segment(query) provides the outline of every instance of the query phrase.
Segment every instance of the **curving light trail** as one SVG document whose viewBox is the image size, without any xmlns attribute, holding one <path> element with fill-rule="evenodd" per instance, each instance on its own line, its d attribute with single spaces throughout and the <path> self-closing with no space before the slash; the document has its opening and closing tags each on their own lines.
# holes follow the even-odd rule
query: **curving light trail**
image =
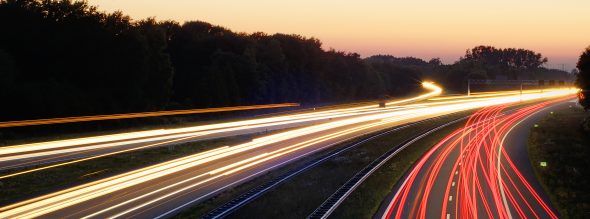
<svg viewBox="0 0 590 219">
<path fill-rule="evenodd" d="M 172 129 L 163 129 L 124 133 L 92 137 L 35 143 L 0 147 L 0 169 L 3 169 L 2 162 L 27 159 L 101 149 L 117 147 L 124 145 L 152 143 L 159 141 L 167 141 L 175 139 L 204 137 L 234 132 L 239 134 L 246 130 L 266 130 L 270 127 L 289 127 L 293 125 L 357 116 L 359 116 L 408 108 L 401 106 L 384 109 L 373 105 L 353 107 L 315 112 L 308 112 L 278 116 L 267 118 L 239 121 Z M 431 92 L 414 97 L 395 101 L 388 102 L 387 105 L 397 105 L 425 99 L 439 95 L 442 91 L 442 89 L 430 82 L 424 82 L 423 87 Z M 154 146 L 149 144 L 136 147 L 135 149 L 146 148 L 144 147 Z"/>
<path fill-rule="evenodd" d="M 536 112 L 552 104 L 571 99 L 571 95 L 567 97 L 547 101 L 520 109 L 510 113 L 503 112 L 511 104 L 505 104 L 487 107 L 475 113 L 470 117 L 465 126 L 451 133 L 430 149 L 415 165 L 396 191 L 387 208 L 382 218 L 477 218 L 557 218 L 556 214 L 523 175 L 505 149 L 504 144 L 507 134 L 521 121 Z"/>
</svg>

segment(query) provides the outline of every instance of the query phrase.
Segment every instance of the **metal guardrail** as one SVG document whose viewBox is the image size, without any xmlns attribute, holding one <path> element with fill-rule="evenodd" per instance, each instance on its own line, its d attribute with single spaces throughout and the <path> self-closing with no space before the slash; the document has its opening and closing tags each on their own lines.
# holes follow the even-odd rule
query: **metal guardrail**
<svg viewBox="0 0 590 219">
<path fill-rule="evenodd" d="M 478 85 L 525 85 L 534 86 L 539 84 L 539 80 L 485 80 L 471 79 L 467 82 L 471 83 L 469 84 Z"/>
<path fill-rule="evenodd" d="M 291 178 L 334 157 L 355 147 L 381 136 L 394 132 L 442 117 L 443 116 L 439 116 L 424 120 L 423 120 L 392 128 L 388 130 L 376 133 L 362 139 L 348 146 L 336 150 L 316 159 L 306 163 L 295 169 L 287 172 L 278 177 L 252 189 L 236 198 L 224 204 L 203 216 L 202 219 L 213 219 L 222 218 L 226 216 L 270 190 Z"/>
<path fill-rule="evenodd" d="M 468 118 L 470 116 L 466 116 L 452 121 L 437 127 L 432 128 L 405 141 L 390 150 L 366 166 L 351 178 L 317 208 L 307 218 L 311 219 L 320 218 L 327 218 L 350 194 L 374 172 L 401 151 L 410 145 L 428 135 L 443 128 Z"/>
</svg>

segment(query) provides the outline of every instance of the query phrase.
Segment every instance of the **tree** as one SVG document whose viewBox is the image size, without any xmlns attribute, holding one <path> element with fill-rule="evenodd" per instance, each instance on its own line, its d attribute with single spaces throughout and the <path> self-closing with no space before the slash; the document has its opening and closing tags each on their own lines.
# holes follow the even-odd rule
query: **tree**
<svg viewBox="0 0 590 219">
<path fill-rule="evenodd" d="M 431 65 L 438 66 L 442 65 L 442 62 L 440 58 L 434 58 L 430 59 L 428 63 Z"/>
<path fill-rule="evenodd" d="M 468 61 L 479 62 L 493 66 L 500 66 L 506 68 L 513 68 L 523 70 L 529 70 L 538 68 L 549 60 L 541 54 L 530 50 L 512 48 L 500 49 L 490 46 L 478 46 L 466 51 L 466 55 L 462 59 L 462 61 Z"/>
<path fill-rule="evenodd" d="M 7 53 L 0 49 L 0 91 L 2 95 L 1 96 L 9 89 L 10 89 L 14 82 L 14 78 L 16 74 L 15 64 L 13 58 Z"/>
<path fill-rule="evenodd" d="M 285 102 L 299 102 L 303 104 L 320 104 L 375 99 L 382 95 L 399 96 L 418 90 L 423 72 L 431 73 L 443 66 L 439 59 L 433 59 L 429 62 L 413 57 L 378 56 L 362 59 L 359 54 L 332 50 L 323 50 L 321 40 L 293 34 L 236 33 L 226 28 L 199 21 L 190 21 L 182 24 L 172 21 L 159 22 L 152 18 L 134 21 L 122 12 L 105 13 L 83 1 L 61 0 L 0 0 L 0 26 L 4 31 L 0 36 L 0 97 L 11 104 L 3 104 L 0 120 L 10 120 L 147 111 L 171 108 L 197 108 Z"/>
<path fill-rule="evenodd" d="M 524 72 L 534 71 L 540 68 L 540 67 L 549 60 L 541 54 L 530 50 L 511 48 L 500 49 L 490 46 L 477 46 L 468 51 L 467 49 L 465 56 L 460 59 L 460 62 L 468 62 L 473 63 L 473 66 L 478 66 L 487 72 L 487 76 L 490 78 L 495 78 L 501 75 L 514 80 L 519 79 L 519 75 L 521 77 L 525 76 Z"/>
<path fill-rule="evenodd" d="M 165 50 L 167 46 L 165 31 L 161 30 L 153 19 L 133 23 L 129 17 L 119 12 L 109 14 L 98 12 L 96 8 L 88 5 L 86 1 L 56 1 L 12 0 L 0 2 L 0 28 L 7 31 L 0 35 L 0 48 L 14 65 L 12 69 L 17 69 L 10 86 L 3 91 L 11 103 L 4 106 L 0 115 L 0 119 L 25 119 L 156 110 L 164 108 L 171 93 L 172 68 Z"/>
<path fill-rule="evenodd" d="M 581 54 L 577 64 L 577 68 L 579 72 L 575 83 L 577 87 L 581 89 L 580 95 L 579 102 L 586 110 L 590 110 L 590 46 Z"/>
</svg>

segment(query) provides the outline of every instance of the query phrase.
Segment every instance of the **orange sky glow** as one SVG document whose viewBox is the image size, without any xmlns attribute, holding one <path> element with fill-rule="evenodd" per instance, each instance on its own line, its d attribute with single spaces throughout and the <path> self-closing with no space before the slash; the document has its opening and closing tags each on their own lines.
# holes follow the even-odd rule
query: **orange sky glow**
<svg viewBox="0 0 590 219">
<path fill-rule="evenodd" d="M 180 22 L 198 20 L 222 26 L 238 32 L 293 33 L 320 39 L 326 49 L 332 48 L 342 51 L 360 53 L 363 57 L 379 54 L 390 54 L 396 56 L 411 56 L 427 59 L 439 57 L 446 63 L 452 63 L 465 53 L 466 49 L 479 45 L 490 45 L 503 48 L 508 47 L 527 48 L 541 53 L 549 58 L 548 67 L 570 70 L 575 67 L 576 62 L 583 49 L 590 45 L 590 29 L 586 26 L 590 18 L 590 0 L 496 0 L 492 1 L 474 0 L 414 0 L 410 1 L 382 0 L 355 1 L 349 0 L 167 0 L 89 0 L 89 4 L 98 6 L 99 10 L 110 12 L 119 10 L 135 19 L 154 17 L 159 20 L 175 20 Z"/>
</svg>

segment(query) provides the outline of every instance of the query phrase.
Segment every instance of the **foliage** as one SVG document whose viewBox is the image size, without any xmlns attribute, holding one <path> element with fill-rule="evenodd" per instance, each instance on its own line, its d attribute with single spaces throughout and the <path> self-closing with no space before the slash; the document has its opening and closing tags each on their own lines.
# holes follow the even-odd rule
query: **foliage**
<svg viewBox="0 0 590 219">
<path fill-rule="evenodd" d="M 159 109 L 167 100 L 171 91 L 172 70 L 168 56 L 164 52 L 166 45 L 164 32 L 152 19 L 132 24 L 129 18 L 118 12 L 107 14 L 97 12 L 95 7 L 88 6 L 86 2 L 12 0 L 0 2 L 0 26 L 5 31 L 0 36 L 0 49 L 5 53 L 0 59 L 14 63 L 14 67 L 2 73 L 1 78 L 12 77 L 9 88 L 0 94 L 4 102 L 1 119 L 21 119 L 34 117 L 49 117 L 137 111 Z"/>
<path fill-rule="evenodd" d="M 358 101 L 386 96 L 403 96 L 419 90 L 420 81 L 424 79 L 434 80 L 455 91 L 463 91 L 466 78 L 495 78 L 508 73 L 517 78 L 524 72 L 537 71 L 546 60 L 539 54 L 523 49 L 499 49 L 483 46 L 473 48 L 458 62 L 452 65 L 444 65 L 437 57 L 427 62 L 418 58 L 380 55 L 362 59 L 359 54 L 323 49 L 319 39 L 287 34 L 239 33 L 201 21 L 192 21 L 181 24 L 173 21 L 157 21 L 151 18 L 134 22 L 121 12 L 105 13 L 83 1 L 59 0 L 0 0 L 0 27 L 4 30 L 0 37 L 0 98 L 4 102 L 0 116 L 0 121 L 84 115 L 136 112 L 169 109 L 198 108 L 285 102 L 297 102 L 307 105 Z"/>
<path fill-rule="evenodd" d="M 578 71 L 576 75 L 577 76 L 576 83 L 578 88 L 583 89 L 579 99 L 580 104 L 583 106 L 585 110 L 590 110 L 590 46 L 581 54 L 577 63 L 577 67 Z"/>
<path fill-rule="evenodd" d="M 0 36 L 0 74 L 2 87 L 0 97 L 4 102 L 0 120 L 10 120 L 145 111 L 169 108 L 188 108 L 288 102 L 299 102 L 305 104 L 344 102 L 368 99 L 375 99 L 381 95 L 404 95 L 418 89 L 420 75 L 418 71 L 400 67 L 401 63 L 368 64 L 357 54 L 322 49 L 320 41 L 314 38 L 307 38 L 297 35 L 255 33 L 251 34 L 238 33 L 197 20 L 181 24 L 171 21 L 158 22 L 151 18 L 135 22 L 121 12 L 104 13 L 82 1 L 0 0 L 0 25 L 5 31 Z"/>
<path fill-rule="evenodd" d="M 538 68 L 549 60 L 543 57 L 540 53 L 536 53 L 533 51 L 522 49 L 508 48 L 504 49 L 500 49 L 490 46 L 477 46 L 468 51 L 467 49 L 465 56 L 460 60 L 463 61 L 481 63 L 490 66 L 497 66 L 501 68 L 512 68 L 525 70 L 529 70 Z"/>
<path fill-rule="evenodd" d="M 543 55 L 530 50 L 515 48 L 497 48 L 490 46 L 478 46 L 466 51 L 465 55 L 457 62 L 452 65 L 442 66 L 438 72 L 438 80 L 444 83 L 449 90 L 462 91 L 466 90 L 466 81 L 470 79 L 484 79 L 507 80 L 533 80 L 537 79 L 552 80 L 570 80 L 568 72 L 545 68 L 541 66 L 548 61 Z"/>
</svg>

